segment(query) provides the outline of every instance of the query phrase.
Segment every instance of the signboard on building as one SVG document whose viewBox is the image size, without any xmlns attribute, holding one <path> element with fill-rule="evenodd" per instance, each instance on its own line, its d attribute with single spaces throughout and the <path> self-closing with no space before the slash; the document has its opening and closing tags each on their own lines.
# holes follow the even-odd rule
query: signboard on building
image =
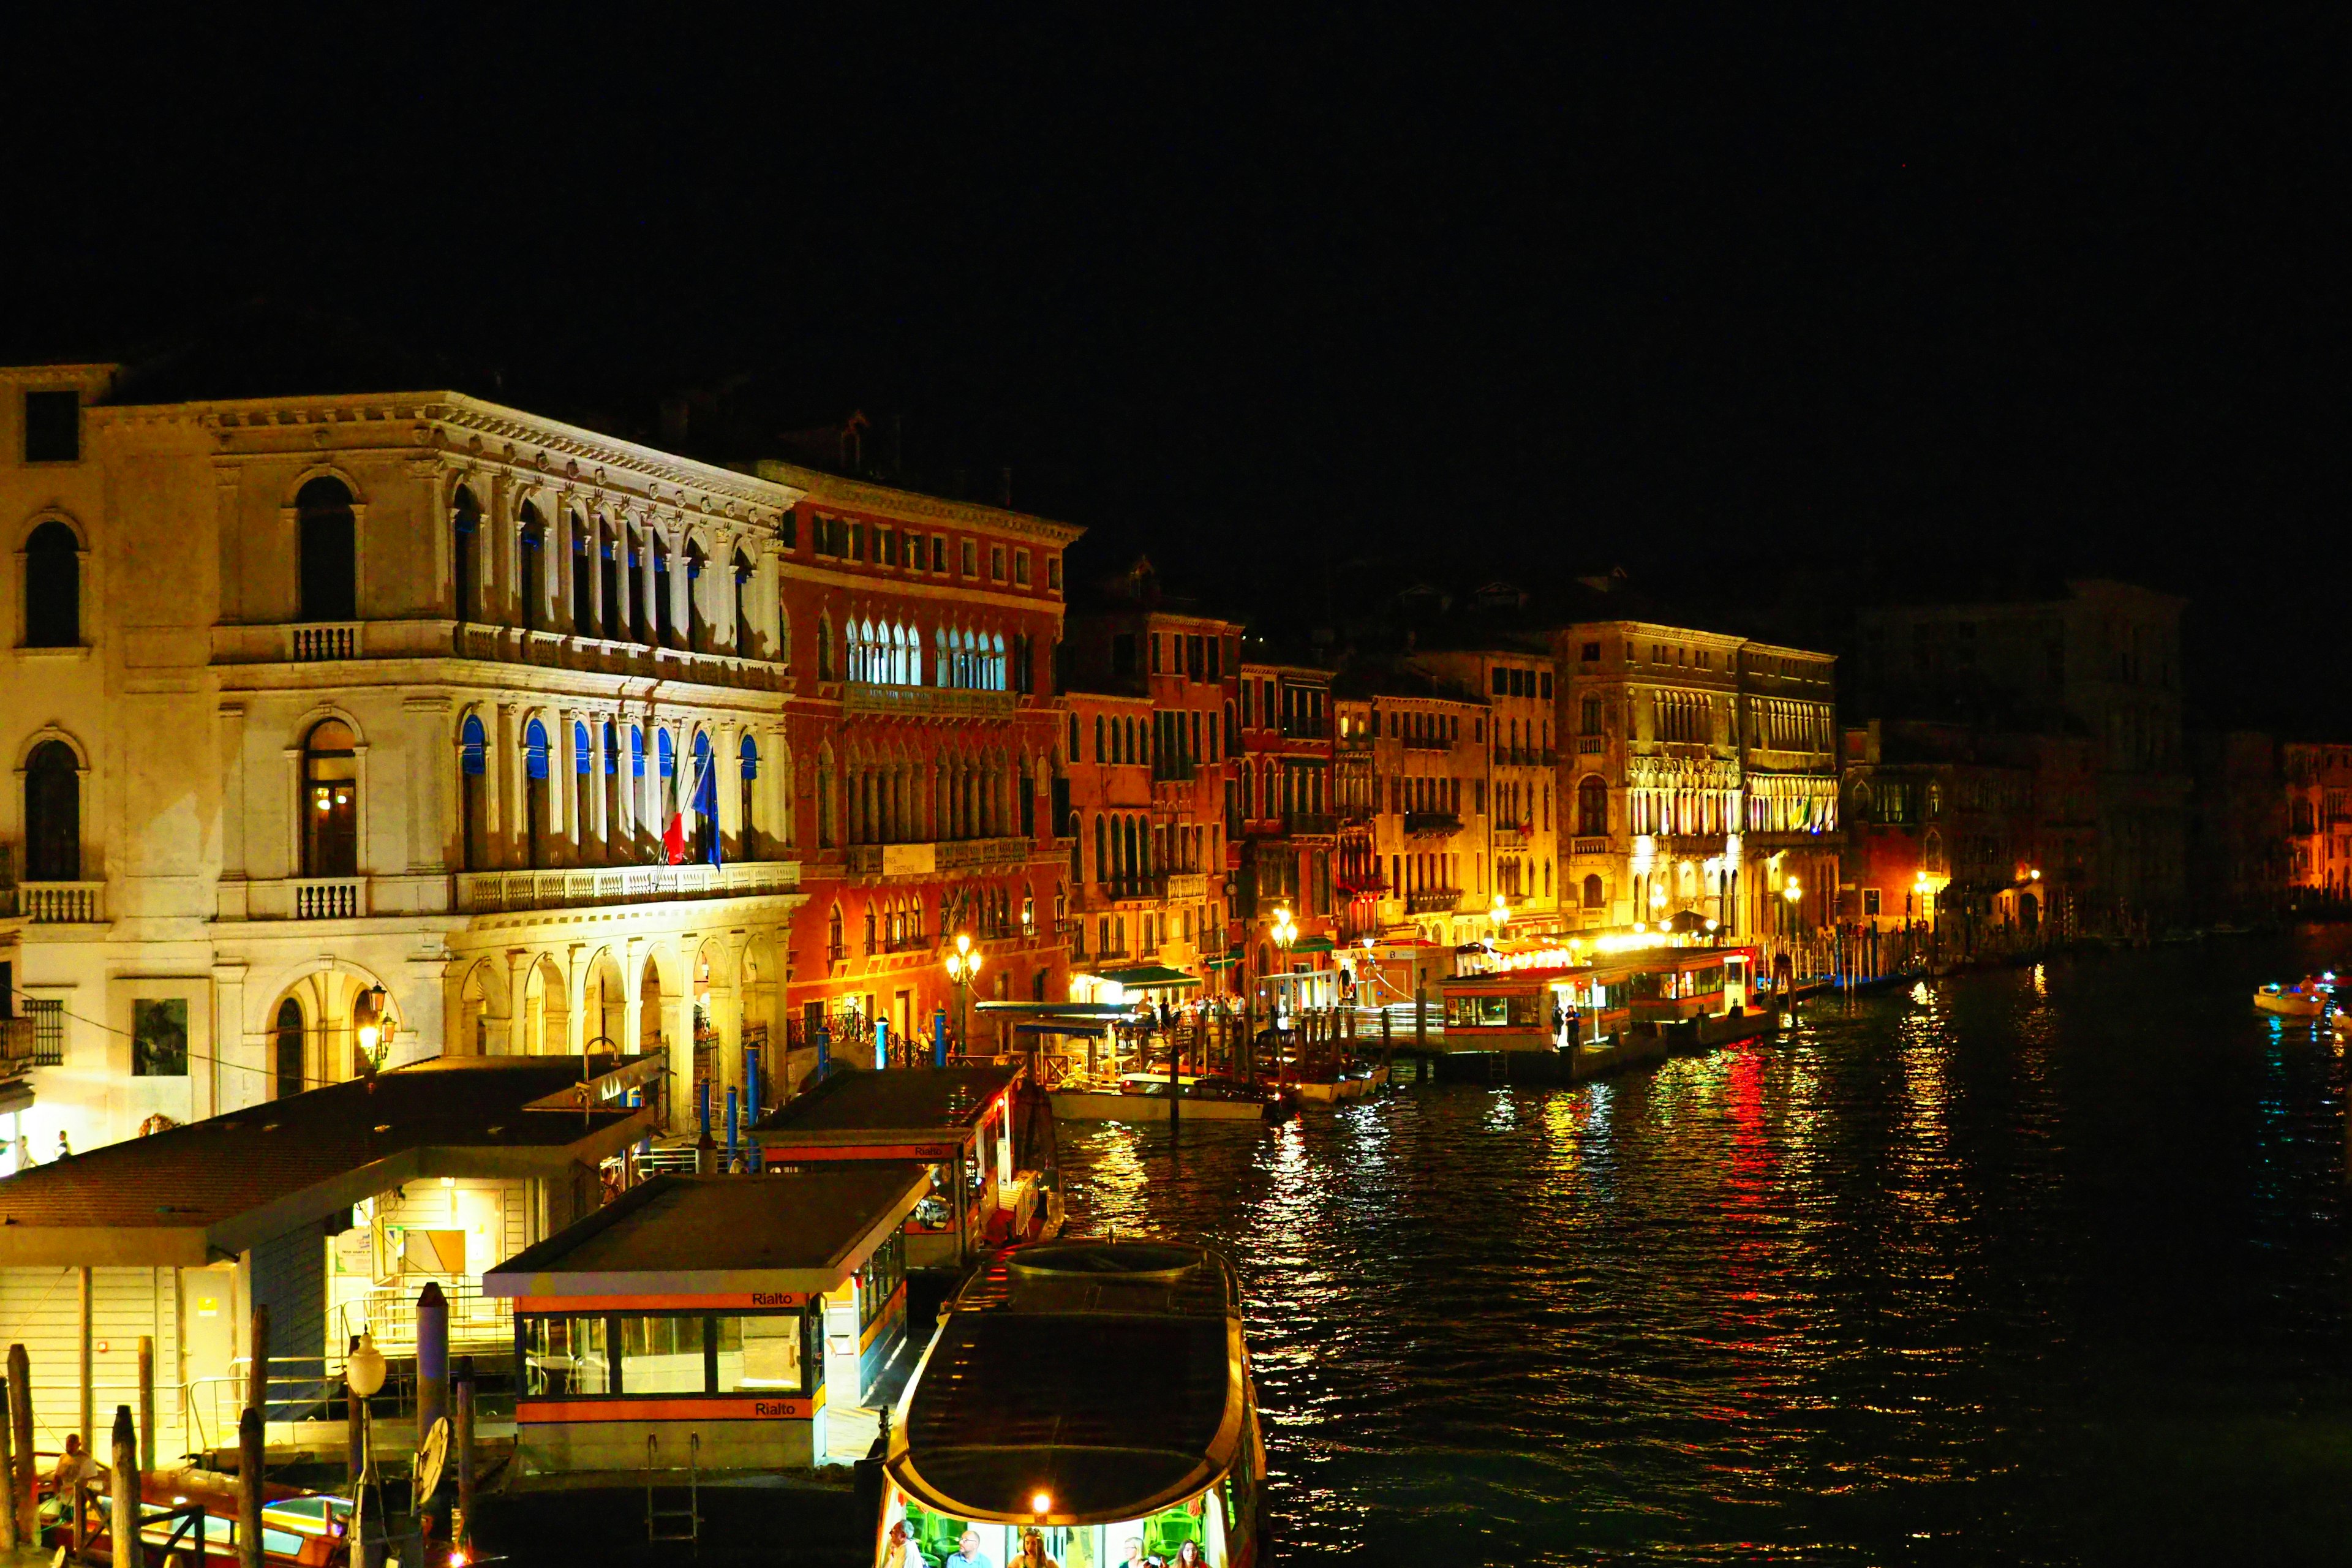
<svg viewBox="0 0 2352 1568">
<path fill-rule="evenodd" d="M 882 872 L 884 876 L 929 875 L 936 871 L 935 846 L 930 843 L 887 844 L 882 847 Z"/>
</svg>

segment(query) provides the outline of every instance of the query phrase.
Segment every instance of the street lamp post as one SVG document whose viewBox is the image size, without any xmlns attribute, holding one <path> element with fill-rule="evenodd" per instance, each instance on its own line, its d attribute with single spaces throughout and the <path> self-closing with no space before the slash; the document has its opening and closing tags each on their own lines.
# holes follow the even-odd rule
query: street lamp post
<svg viewBox="0 0 2352 1568">
<path fill-rule="evenodd" d="M 973 948 L 969 932 L 959 932 L 945 960 L 947 973 L 956 991 L 958 1005 L 958 1046 L 960 1054 L 969 1055 L 968 1028 L 969 992 L 982 966 L 983 953 Z"/>
<path fill-rule="evenodd" d="M 1279 973 L 1288 973 L 1288 954 L 1299 933 L 1287 906 L 1278 907 L 1270 933 L 1278 953 Z M 1276 984 L 1269 1010 L 1270 1023 L 1276 1034 L 1278 1050 L 1283 1015 L 1281 986 Z"/>
<path fill-rule="evenodd" d="M 363 1525 L 364 1496 L 367 1484 L 373 1479 L 372 1443 L 372 1413 L 368 1403 L 382 1389 L 386 1376 L 386 1361 L 373 1342 L 372 1333 L 363 1333 L 357 1347 L 347 1355 L 345 1378 L 361 1426 L 361 1469 L 353 1483 L 353 1509 L 349 1533 L 357 1561 L 367 1560 Z"/>
</svg>

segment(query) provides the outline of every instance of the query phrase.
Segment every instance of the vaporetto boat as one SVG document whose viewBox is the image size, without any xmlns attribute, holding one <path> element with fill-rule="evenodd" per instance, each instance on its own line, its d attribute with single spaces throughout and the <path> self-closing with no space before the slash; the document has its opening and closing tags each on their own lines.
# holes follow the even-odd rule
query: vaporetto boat
<svg viewBox="0 0 2352 1568">
<path fill-rule="evenodd" d="M 897 1410 L 887 1456 L 875 1558 L 877 1568 L 922 1560 L 938 1564 L 961 1550 L 968 1560 L 1013 1564 L 1032 1531 L 1054 1563 L 1100 1567 L 1156 1556 L 1173 1563 L 1185 1542 L 1216 1568 L 1257 1568 L 1270 1560 L 1263 1490 L 1265 1458 L 1235 1270 L 1220 1253 L 1193 1244 L 1068 1239 L 1012 1249 L 982 1267 L 950 1303 Z"/>
</svg>

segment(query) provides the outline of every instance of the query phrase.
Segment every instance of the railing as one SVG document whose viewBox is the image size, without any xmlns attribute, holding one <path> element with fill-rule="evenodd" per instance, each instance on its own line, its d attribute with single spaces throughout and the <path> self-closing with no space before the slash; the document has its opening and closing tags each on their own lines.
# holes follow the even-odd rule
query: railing
<svg viewBox="0 0 2352 1568">
<path fill-rule="evenodd" d="M 1601 736 L 1586 736 L 1578 738 L 1576 747 L 1577 755 L 1601 755 L 1606 750 L 1606 738 Z"/>
<path fill-rule="evenodd" d="M 1538 747 L 1497 745 L 1493 748 L 1493 761 L 1499 765 L 1532 766 L 1551 765 L 1558 762 L 1558 753 L 1553 751 Z"/>
<path fill-rule="evenodd" d="M 1327 813 L 1293 812 L 1285 817 L 1284 831 L 1288 836 L 1311 837 L 1326 837 L 1337 835 L 1339 820 L 1335 815 Z"/>
<path fill-rule="evenodd" d="M 1454 742 L 1449 737 L 1422 735 L 1405 737 L 1403 743 L 1405 749 L 1412 751 L 1445 752 L 1452 749 Z"/>
<path fill-rule="evenodd" d="M 1578 856 L 1611 854 L 1612 847 L 1612 840 L 1606 837 L 1578 837 L 1571 839 L 1571 853 Z"/>
<path fill-rule="evenodd" d="M 290 661 L 302 662 L 355 658 L 362 656 L 362 622 L 293 625 L 285 626 L 286 643 L 285 658 Z"/>
<path fill-rule="evenodd" d="M 1205 898 L 1206 878 L 1204 873 L 1194 872 L 1191 873 L 1171 873 L 1167 876 L 1165 896 L 1171 902 L 1184 902 L 1198 901 Z"/>
<path fill-rule="evenodd" d="M 930 951 L 936 944 L 935 940 L 928 935 L 919 933 L 884 940 L 880 944 L 881 952 L 891 954 Z"/>
<path fill-rule="evenodd" d="M 1498 825 L 1493 829 L 1493 840 L 1497 848 L 1518 849 L 1526 847 L 1530 835 L 1516 825 Z"/>
<path fill-rule="evenodd" d="M 365 878 L 339 878 L 335 879 L 299 879 L 289 881 L 293 918 L 299 920 L 352 919 L 366 913 Z"/>
<path fill-rule="evenodd" d="M 18 884 L 19 902 L 24 918 L 35 924 L 102 923 L 104 885 L 102 881 L 60 882 L 26 882 Z"/>
<path fill-rule="evenodd" d="M 934 872 L 1024 864 L 1028 858 L 1033 842 L 1025 837 L 1008 837 L 935 841 L 930 845 Z M 850 845 L 845 852 L 845 871 L 853 876 L 882 875 L 884 870 L 885 849 L 895 846 L 877 844 Z"/>
<path fill-rule="evenodd" d="M 1157 900 L 1164 898 L 1167 880 L 1165 874 L 1151 873 L 1148 874 L 1104 879 L 1101 884 L 1107 896 L 1114 900 Z"/>
<path fill-rule="evenodd" d="M 996 717 L 1013 711 L 1019 693 L 1011 691 L 910 685 L 893 685 L 850 682 L 843 689 L 844 712 L 940 717 Z"/>
<path fill-rule="evenodd" d="M 416 1348 L 416 1298 L 423 1286 L 382 1289 L 339 1305 L 337 1344 L 346 1344 L 362 1332 L 373 1333 L 377 1348 L 390 1353 L 414 1353 Z M 468 1345 L 495 1350 L 511 1350 L 513 1343 L 512 1299 L 484 1295 L 476 1283 L 436 1276 L 447 1305 L 449 1346 L 453 1349 Z"/>
<path fill-rule="evenodd" d="M 1285 738 L 1315 739 L 1328 738 L 1331 732 L 1328 722 L 1319 725 L 1307 721 L 1284 722 L 1281 728 L 1281 733 Z"/>
<path fill-rule="evenodd" d="M 798 861 L 730 863 L 715 868 L 706 864 L 459 873 L 456 879 L 458 911 L 477 913 L 677 900 L 756 896 L 790 891 L 800 886 Z"/>
<path fill-rule="evenodd" d="M 1192 758 L 1169 757 L 1154 763 L 1151 775 L 1153 782 L 1189 782 L 1196 779 L 1198 768 Z"/>
<path fill-rule="evenodd" d="M 1459 815 L 1450 812 L 1407 812 L 1404 816 L 1404 831 L 1409 835 L 1447 835 L 1460 831 L 1462 824 Z"/>
<path fill-rule="evenodd" d="M 1441 912 L 1453 910 L 1458 906 L 1462 896 L 1459 889 L 1422 889 L 1409 892 L 1406 897 L 1408 913 Z"/>
<path fill-rule="evenodd" d="M 39 1060 L 36 1020 L 28 1016 L 0 1018 L 0 1079 L 15 1078 L 38 1065 L 49 1065 Z"/>
</svg>

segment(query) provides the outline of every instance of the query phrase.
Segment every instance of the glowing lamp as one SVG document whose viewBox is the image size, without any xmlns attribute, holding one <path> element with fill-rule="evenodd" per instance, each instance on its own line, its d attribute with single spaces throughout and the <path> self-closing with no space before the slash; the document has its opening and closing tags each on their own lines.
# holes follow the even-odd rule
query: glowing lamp
<svg viewBox="0 0 2352 1568">
<path fill-rule="evenodd" d="M 362 1333 L 360 1344 L 346 1357 L 345 1380 L 350 1391 L 362 1399 L 371 1398 L 383 1388 L 386 1375 L 385 1358 L 373 1343 L 372 1333 Z"/>
<path fill-rule="evenodd" d="M 362 1049 L 373 1056 L 384 1035 L 384 1016 L 388 995 L 382 986 L 373 986 L 360 993 L 354 1003 L 353 1018 L 358 1041 Z"/>
<path fill-rule="evenodd" d="M 1052 1500 L 1050 1494 L 1043 1490 L 1034 1493 L 1030 1500 L 1032 1512 L 1043 1517 L 1051 1511 Z"/>
</svg>

